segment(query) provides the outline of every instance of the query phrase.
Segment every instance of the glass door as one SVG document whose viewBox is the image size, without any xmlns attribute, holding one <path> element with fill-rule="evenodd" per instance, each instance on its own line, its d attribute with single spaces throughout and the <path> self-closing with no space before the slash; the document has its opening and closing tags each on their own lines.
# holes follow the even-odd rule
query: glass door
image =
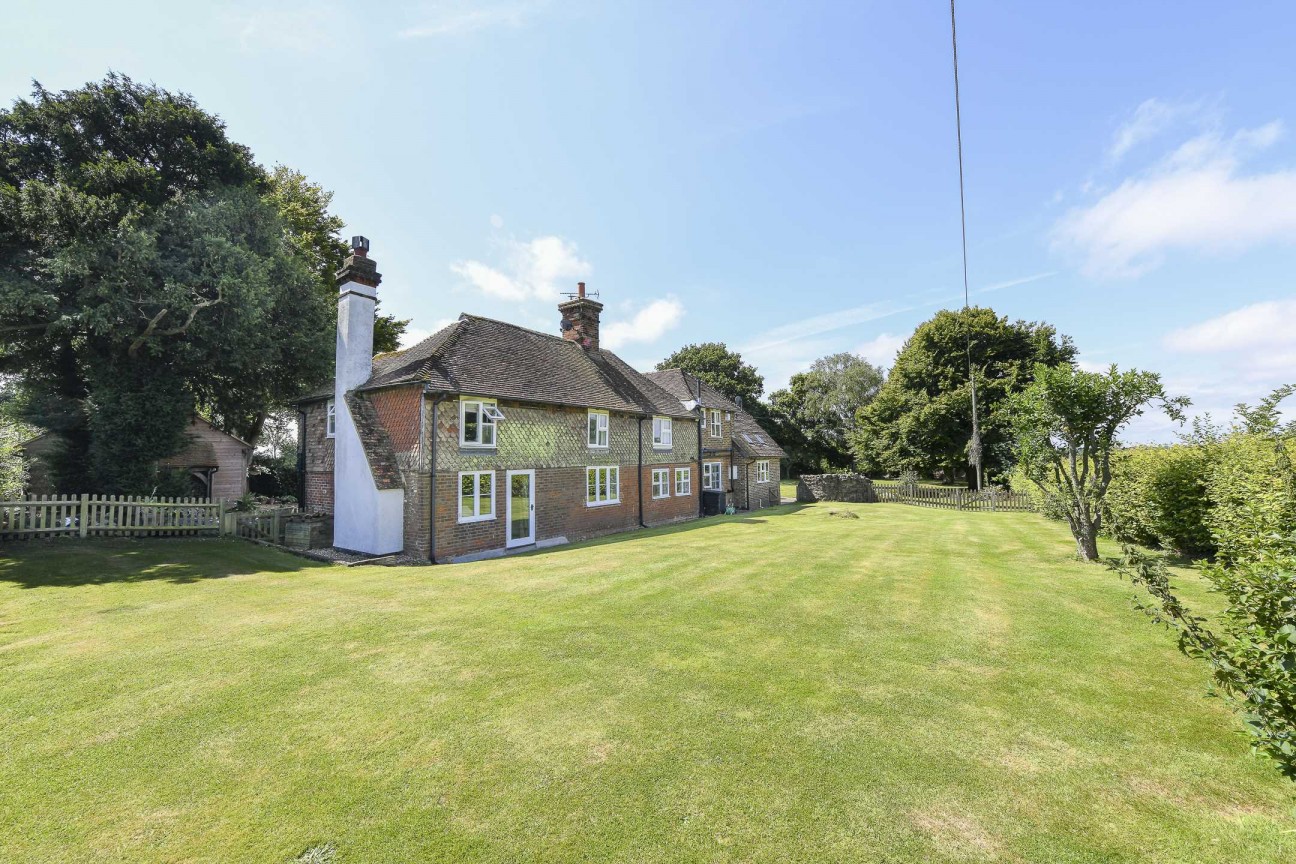
<svg viewBox="0 0 1296 864">
<path fill-rule="evenodd" d="M 506 471 L 506 481 L 508 493 L 507 502 L 507 535 L 506 546 L 511 547 L 535 543 L 534 471 Z"/>
</svg>

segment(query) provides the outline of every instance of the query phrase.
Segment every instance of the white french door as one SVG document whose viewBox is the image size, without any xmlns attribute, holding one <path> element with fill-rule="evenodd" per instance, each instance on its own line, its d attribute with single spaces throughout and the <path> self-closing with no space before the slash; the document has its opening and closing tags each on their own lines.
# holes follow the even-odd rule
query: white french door
<svg viewBox="0 0 1296 864">
<path fill-rule="evenodd" d="M 506 472 L 506 510 L 507 528 L 506 547 L 513 547 L 535 543 L 535 472 L 531 470 Z"/>
</svg>

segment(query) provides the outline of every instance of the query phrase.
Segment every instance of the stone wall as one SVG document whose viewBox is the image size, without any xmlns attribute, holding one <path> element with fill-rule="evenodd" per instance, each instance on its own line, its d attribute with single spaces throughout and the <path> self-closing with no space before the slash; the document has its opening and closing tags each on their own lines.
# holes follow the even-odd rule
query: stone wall
<svg viewBox="0 0 1296 864">
<path fill-rule="evenodd" d="M 825 474 L 821 475 L 802 475 L 799 479 L 797 487 L 797 502 L 833 501 L 859 503 L 874 503 L 878 500 L 871 480 L 862 474 Z"/>
</svg>

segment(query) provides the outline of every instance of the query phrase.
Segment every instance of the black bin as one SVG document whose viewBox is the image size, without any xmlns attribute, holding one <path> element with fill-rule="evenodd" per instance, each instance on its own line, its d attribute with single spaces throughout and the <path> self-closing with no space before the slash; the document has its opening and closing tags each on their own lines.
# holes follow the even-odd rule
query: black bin
<svg viewBox="0 0 1296 864">
<path fill-rule="evenodd" d="M 704 516 L 718 515 L 724 513 L 726 509 L 725 491 L 720 490 L 704 490 L 702 493 L 702 511 Z"/>
</svg>

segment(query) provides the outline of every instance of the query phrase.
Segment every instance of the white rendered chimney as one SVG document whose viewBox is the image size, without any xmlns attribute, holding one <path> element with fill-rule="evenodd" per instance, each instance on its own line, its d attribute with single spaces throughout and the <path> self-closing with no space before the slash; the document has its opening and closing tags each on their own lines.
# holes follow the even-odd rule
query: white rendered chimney
<svg viewBox="0 0 1296 864">
<path fill-rule="evenodd" d="M 334 542 L 337 547 L 364 553 L 385 554 L 402 551 L 403 545 L 404 489 L 380 489 L 375 482 L 347 395 L 368 380 L 372 371 L 374 320 L 377 288 L 381 278 L 368 254 L 369 242 L 365 237 L 352 237 L 352 252 L 336 275 L 339 288 L 335 364 L 334 505 Z"/>
<path fill-rule="evenodd" d="M 340 406 L 344 394 L 368 380 L 372 370 L 374 320 L 377 289 L 382 277 L 377 271 L 375 262 L 368 258 L 369 241 L 361 236 L 352 237 L 352 252 L 336 275 L 339 288 L 335 370 L 336 377 L 335 398 Z"/>
</svg>

